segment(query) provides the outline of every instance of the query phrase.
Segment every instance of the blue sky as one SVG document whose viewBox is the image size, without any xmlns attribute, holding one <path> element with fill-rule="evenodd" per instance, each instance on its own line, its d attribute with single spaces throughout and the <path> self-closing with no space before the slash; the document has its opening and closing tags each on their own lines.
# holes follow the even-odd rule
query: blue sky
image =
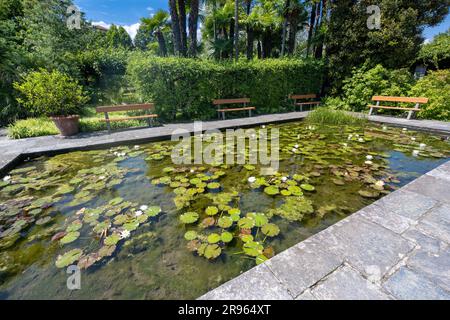
<svg viewBox="0 0 450 320">
<path fill-rule="evenodd" d="M 84 12 L 86 13 L 87 19 L 107 27 L 112 23 L 124 26 L 129 33 L 134 37 L 138 27 L 139 23 L 141 17 L 149 16 L 158 9 L 163 9 L 167 10 L 168 6 L 168 0 L 74 0 L 75 4 Z M 450 15 L 448 15 L 443 23 L 433 28 L 428 28 L 424 30 L 424 38 L 430 40 L 438 33 L 446 31 L 450 26 Z"/>
</svg>

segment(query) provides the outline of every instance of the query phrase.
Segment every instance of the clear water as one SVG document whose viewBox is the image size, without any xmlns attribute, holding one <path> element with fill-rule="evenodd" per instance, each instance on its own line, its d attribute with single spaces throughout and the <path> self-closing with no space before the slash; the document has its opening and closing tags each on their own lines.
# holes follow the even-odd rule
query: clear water
<svg viewBox="0 0 450 320">
<path fill-rule="evenodd" d="M 173 166 L 169 155 L 174 143 L 164 142 L 94 151 L 74 152 L 52 157 L 42 157 L 28 161 L 10 173 L 11 179 L 0 184 L 0 299 L 185 299 L 196 298 L 254 266 L 256 262 L 254 255 L 243 252 L 244 241 L 241 234 L 250 233 L 265 250 L 258 255 L 270 257 L 322 230 L 448 160 L 450 153 L 449 143 L 438 136 L 393 128 L 385 130 L 378 126 L 356 127 L 310 127 L 302 122 L 269 126 L 280 128 L 280 175 L 266 178 L 267 185 L 278 186 L 280 190 L 288 186 L 279 180 L 284 176 L 295 185 L 305 184 L 314 186 L 314 191 L 301 190 L 302 196 L 284 195 L 270 195 L 264 192 L 265 187 L 255 188 L 246 180 L 251 176 L 259 177 L 258 166 L 255 170 L 238 165 L 225 167 Z M 81 290 L 68 290 L 66 268 L 57 268 L 55 264 L 59 256 L 73 249 L 81 249 L 84 255 L 94 254 L 104 246 L 105 238 L 124 226 L 114 224 L 114 217 L 123 213 L 134 216 L 141 205 L 161 207 L 162 212 L 143 221 L 127 238 L 117 242 L 114 252 L 81 271 Z M 219 206 L 219 214 L 212 216 L 216 224 L 220 216 L 227 216 L 230 208 L 240 209 L 242 219 L 250 212 L 263 213 L 271 223 L 279 227 L 280 233 L 273 237 L 263 235 L 262 228 L 254 227 L 249 231 L 239 227 L 235 221 L 230 228 L 221 228 L 216 225 L 205 228 L 200 226 L 208 206 Z M 229 244 L 219 240 L 220 256 L 210 259 L 188 250 L 185 233 L 190 230 L 199 234 L 197 241 L 206 243 L 208 234 L 228 231 L 235 236 Z M 177 209 L 174 200 L 177 192 L 181 197 L 196 186 L 190 182 L 199 175 L 205 177 L 205 183 L 220 182 L 220 190 L 206 189 L 192 197 L 190 203 Z M 274 215 L 274 209 L 282 207 L 288 199 L 306 209 L 292 222 L 280 212 Z M 64 245 L 55 235 L 66 230 L 78 219 L 83 223 L 77 239 Z M 238 195 L 220 206 L 207 195 L 222 195 L 233 191 Z M 191 224 L 185 224 L 180 221 L 180 214 L 193 211 L 199 213 L 199 220 Z M 106 220 L 112 222 L 104 235 L 92 230 Z M 98 208 L 105 209 L 94 219 L 85 219 L 89 211 Z M 169 177 L 173 187 L 159 183 L 162 177 Z M 309 201 L 313 211 L 308 210 L 302 201 Z M 367 155 L 372 155 L 372 164 L 365 163 Z M 296 154 L 291 151 L 296 144 L 300 145 Z M 384 181 L 384 187 L 376 187 L 377 181 Z M 121 204 L 107 204 L 114 198 Z M 419 156 L 413 156 L 413 150 L 419 150 Z M 298 182 L 293 178 L 295 174 L 301 176 Z M 119 211 L 108 215 L 107 209 Z M 421 150 L 419 143 L 427 144 Z"/>
</svg>

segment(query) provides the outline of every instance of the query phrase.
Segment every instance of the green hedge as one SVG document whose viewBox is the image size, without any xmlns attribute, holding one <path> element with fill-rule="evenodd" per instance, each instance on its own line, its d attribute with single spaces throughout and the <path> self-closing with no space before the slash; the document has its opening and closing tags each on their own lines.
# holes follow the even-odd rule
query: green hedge
<svg viewBox="0 0 450 320">
<path fill-rule="evenodd" d="M 128 79 L 140 95 L 143 101 L 152 101 L 156 103 L 156 110 L 162 119 L 167 121 L 180 120 L 205 120 L 218 117 L 211 100 L 222 98 L 249 97 L 259 114 L 280 112 L 292 110 L 292 102 L 287 99 L 288 95 L 294 93 L 318 93 L 321 87 L 323 70 L 323 65 L 322 61 L 305 60 L 271 59 L 247 62 L 243 60 L 236 63 L 229 62 L 221 63 L 210 61 L 181 58 L 160 58 L 148 56 L 144 53 L 134 53 L 130 59 L 128 66 Z"/>
</svg>

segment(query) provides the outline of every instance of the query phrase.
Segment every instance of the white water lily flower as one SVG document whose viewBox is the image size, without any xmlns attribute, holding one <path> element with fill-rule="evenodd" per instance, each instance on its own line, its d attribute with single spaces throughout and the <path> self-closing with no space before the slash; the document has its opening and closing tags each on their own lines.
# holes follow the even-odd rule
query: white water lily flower
<svg viewBox="0 0 450 320">
<path fill-rule="evenodd" d="M 300 139 L 300 135 L 297 135 L 297 139 Z"/>
<path fill-rule="evenodd" d="M 135 212 L 135 216 L 138 217 L 142 215 L 143 213 L 143 211 L 139 210 Z"/>
<path fill-rule="evenodd" d="M 99 176 L 98 180 L 99 178 L 99 180 L 103 180 L 107 177 L 103 176 Z"/>
<path fill-rule="evenodd" d="M 283 177 L 280 179 L 284 182 L 285 182 L 289 179 L 287 177 Z"/>
<path fill-rule="evenodd" d="M 407 128 L 403 128 L 402 131 L 407 131 L 408 129 Z"/>
<path fill-rule="evenodd" d="M 299 145 L 297 144 L 293 147 L 297 149 L 299 148 Z"/>
<path fill-rule="evenodd" d="M 115 156 L 118 156 L 119 153 L 116 151 L 113 153 Z"/>
<path fill-rule="evenodd" d="M 371 155 L 367 155 L 366 158 L 368 160 L 372 160 L 373 158 L 373 156 Z"/>
<path fill-rule="evenodd" d="M 256 180 L 256 178 L 254 177 L 249 177 L 248 180 L 249 183 L 254 183 Z"/>
<path fill-rule="evenodd" d="M 142 211 L 146 211 L 148 208 L 148 206 L 146 205 L 142 205 L 142 207 L 141 205 L 139 209 Z"/>
<path fill-rule="evenodd" d="M 292 152 L 295 152 L 293 153 L 297 152 L 297 149 L 296 148 L 292 148 Z"/>
<path fill-rule="evenodd" d="M 364 164 L 371 165 L 373 164 L 373 162 L 369 160 L 364 162 L 366 163 Z"/>
<path fill-rule="evenodd" d="M 376 181 L 375 186 L 380 188 L 384 186 L 385 184 L 385 182 L 381 180 L 377 181 L 377 183 Z"/>
<path fill-rule="evenodd" d="M 359 134 L 355 134 L 355 135 L 358 139 L 359 135 Z"/>
<path fill-rule="evenodd" d="M 264 125 L 262 125 L 261 128 L 264 129 L 267 127 Z"/>
<path fill-rule="evenodd" d="M 413 150 L 412 155 L 414 156 L 418 156 L 419 154 L 419 150 Z"/>
<path fill-rule="evenodd" d="M 348 147 L 348 143 L 343 143 L 343 145 L 344 147 Z"/>
<path fill-rule="evenodd" d="M 417 139 L 415 137 L 411 137 L 411 140 L 414 141 Z"/>
<path fill-rule="evenodd" d="M 128 238 L 130 235 L 130 231 L 126 230 L 124 230 L 120 232 L 120 238 L 123 239 Z"/>
<path fill-rule="evenodd" d="M 382 129 L 382 130 L 386 131 L 387 130 L 387 126 L 383 126 Z"/>
<path fill-rule="evenodd" d="M 350 140 L 354 137 L 353 136 L 351 133 L 348 137 L 348 140 Z"/>
<path fill-rule="evenodd" d="M 11 180 L 11 176 L 7 175 L 9 176 L 5 176 L 3 179 L 4 182 L 10 181 Z"/>
<path fill-rule="evenodd" d="M 363 138 L 359 138 L 358 141 L 360 142 L 364 142 L 364 139 Z"/>
<path fill-rule="evenodd" d="M 422 143 L 418 146 L 422 149 L 424 149 L 426 146 L 426 144 L 424 143 Z"/>
<path fill-rule="evenodd" d="M 136 150 L 137 150 L 141 147 L 139 145 L 135 145 L 134 148 Z"/>
<path fill-rule="evenodd" d="M 192 169 L 191 168 L 190 173 L 194 173 L 196 171 Z"/>
</svg>

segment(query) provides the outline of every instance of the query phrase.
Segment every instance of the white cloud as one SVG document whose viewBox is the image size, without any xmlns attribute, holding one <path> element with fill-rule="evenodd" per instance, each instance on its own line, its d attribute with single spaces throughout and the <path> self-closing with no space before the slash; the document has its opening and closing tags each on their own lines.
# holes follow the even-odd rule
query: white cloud
<svg viewBox="0 0 450 320">
<path fill-rule="evenodd" d="M 428 44 L 432 42 L 432 39 L 428 38 L 429 39 L 425 39 L 424 44 Z"/>
<path fill-rule="evenodd" d="M 154 11 L 154 8 L 150 7 L 147 7 L 147 10 L 150 11 Z"/>
<path fill-rule="evenodd" d="M 134 39 L 140 26 L 140 22 L 130 25 L 122 25 L 122 26 L 127 32 L 134 41 Z M 96 21 L 92 22 L 92 25 L 96 25 L 101 26 L 108 29 L 110 28 L 112 24 L 109 24 L 103 21 Z"/>
</svg>

